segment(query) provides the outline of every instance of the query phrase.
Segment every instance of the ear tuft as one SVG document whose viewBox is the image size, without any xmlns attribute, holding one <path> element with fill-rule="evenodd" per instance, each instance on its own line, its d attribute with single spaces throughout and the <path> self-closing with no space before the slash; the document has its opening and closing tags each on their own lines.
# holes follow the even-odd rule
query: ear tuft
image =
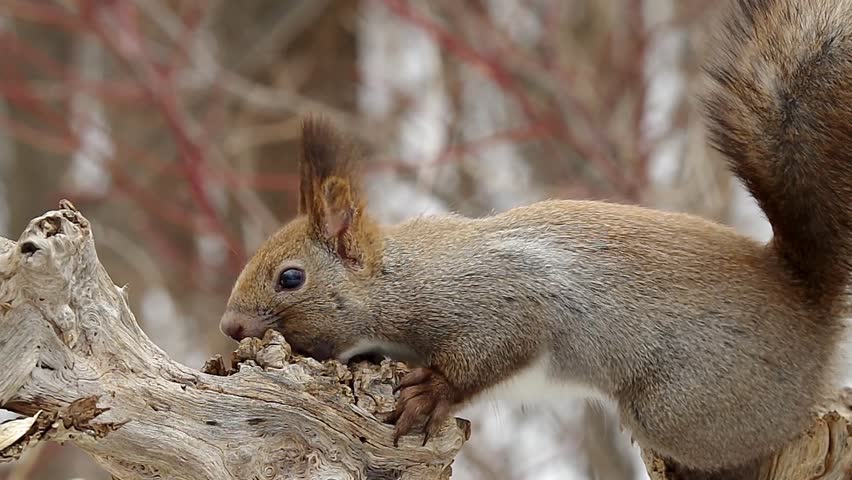
<svg viewBox="0 0 852 480">
<path fill-rule="evenodd" d="M 308 117 L 303 120 L 302 126 L 301 139 L 302 154 L 300 162 L 300 181 L 299 214 L 310 214 L 312 209 L 316 207 L 313 201 L 323 180 L 337 172 L 347 170 L 344 164 L 349 162 L 344 140 L 331 123 L 322 117 Z"/>
<path fill-rule="evenodd" d="M 302 123 L 302 154 L 300 193 L 300 213 L 308 216 L 313 234 L 350 267 L 373 269 L 379 255 L 381 242 L 375 223 L 365 214 L 365 204 L 360 193 L 358 178 L 353 160 L 358 156 L 356 148 L 334 128 L 330 122 L 319 117 L 308 117 Z"/>
<path fill-rule="evenodd" d="M 303 163 L 310 168 L 311 175 L 318 178 L 326 178 L 346 171 L 350 160 L 350 155 L 348 143 L 331 123 L 322 117 L 308 117 L 302 123 L 302 139 Z"/>
</svg>

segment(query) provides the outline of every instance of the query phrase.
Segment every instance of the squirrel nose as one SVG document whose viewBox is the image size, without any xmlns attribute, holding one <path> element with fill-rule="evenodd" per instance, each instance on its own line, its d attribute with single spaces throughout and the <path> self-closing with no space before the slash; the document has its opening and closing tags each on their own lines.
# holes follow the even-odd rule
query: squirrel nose
<svg viewBox="0 0 852 480">
<path fill-rule="evenodd" d="M 244 323 L 246 319 L 245 316 L 234 312 L 226 312 L 223 316 L 220 322 L 220 331 L 225 335 L 237 341 L 239 341 L 246 337 L 245 333 L 246 329 Z"/>
<path fill-rule="evenodd" d="M 244 328 L 242 325 L 230 324 L 224 329 L 223 333 L 229 337 L 237 341 L 241 341 L 245 337 L 244 332 Z"/>
</svg>

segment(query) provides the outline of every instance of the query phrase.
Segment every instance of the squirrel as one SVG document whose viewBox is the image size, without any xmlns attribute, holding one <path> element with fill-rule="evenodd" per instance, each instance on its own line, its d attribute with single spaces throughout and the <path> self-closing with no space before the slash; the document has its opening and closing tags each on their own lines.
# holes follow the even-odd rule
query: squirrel
<svg viewBox="0 0 852 480">
<path fill-rule="evenodd" d="M 449 215 L 422 216 L 394 225 L 382 225 L 370 216 L 355 168 L 360 157 L 354 142 L 321 117 L 307 117 L 302 124 L 299 214 L 260 246 L 237 278 L 219 328 L 233 339 L 262 335 L 269 328 L 280 331 L 298 354 L 346 362 L 358 355 L 378 352 L 416 365 L 398 384 L 399 399 L 389 422 L 395 424 L 394 444 L 422 426 L 424 445 L 451 413 L 473 399 L 492 394 L 533 402 L 583 394 L 612 404 L 639 445 L 689 468 L 715 472 L 770 455 L 803 431 L 836 384 L 852 260 L 852 0 L 738 0 L 724 18 L 706 71 L 707 90 L 700 96 L 712 146 L 718 150 L 761 207 L 773 228 L 773 238 L 765 245 L 705 218 L 639 206 L 584 200 L 549 200 L 478 218 Z"/>
</svg>

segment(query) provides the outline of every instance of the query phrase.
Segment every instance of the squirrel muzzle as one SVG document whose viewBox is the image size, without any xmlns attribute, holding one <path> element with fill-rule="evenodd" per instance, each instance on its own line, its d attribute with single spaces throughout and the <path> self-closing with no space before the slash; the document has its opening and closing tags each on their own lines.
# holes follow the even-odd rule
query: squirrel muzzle
<svg viewBox="0 0 852 480">
<path fill-rule="evenodd" d="M 249 315 L 233 310 L 227 310 L 223 315 L 220 321 L 220 331 L 225 335 L 239 342 L 243 339 L 249 337 L 261 337 L 266 332 L 262 324 Z"/>
</svg>

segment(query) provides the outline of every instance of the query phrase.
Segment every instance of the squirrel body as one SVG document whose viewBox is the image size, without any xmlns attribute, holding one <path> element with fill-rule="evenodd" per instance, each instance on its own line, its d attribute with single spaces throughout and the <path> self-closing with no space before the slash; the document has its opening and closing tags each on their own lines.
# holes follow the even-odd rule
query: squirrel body
<svg viewBox="0 0 852 480">
<path fill-rule="evenodd" d="M 400 382 L 395 441 L 425 417 L 427 435 L 458 406 L 483 395 L 508 395 L 533 400 L 580 394 L 612 402 L 639 444 L 693 469 L 716 470 L 743 464 L 773 452 L 803 430 L 835 384 L 852 255 L 852 1 L 741 0 L 728 17 L 716 60 L 707 67 L 711 84 L 704 98 L 713 141 L 763 208 L 776 234 L 766 246 L 714 222 L 691 215 L 595 201 L 551 200 L 476 219 L 453 215 L 416 218 L 396 225 L 381 226 L 368 215 L 352 165 L 357 155 L 327 122 L 312 119 L 304 122 L 300 215 L 266 241 L 248 263 L 235 285 L 220 327 L 233 338 L 262 335 L 268 327 L 280 330 L 296 351 L 322 359 L 335 357 L 343 361 L 376 350 L 420 365 Z"/>
<path fill-rule="evenodd" d="M 736 464 L 769 447 L 766 438 L 789 438 L 811 419 L 814 397 L 831 384 L 836 352 L 824 343 L 839 333 L 832 322 L 819 322 L 837 313 L 810 306 L 809 294 L 786 269 L 772 250 L 717 224 L 693 216 L 599 202 L 547 201 L 484 219 L 420 218 L 386 230 L 382 271 L 359 297 L 366 312 L 377 317 L 359 323 L 380 329 L 358 335 L 405 345 L 423 356 L 422 364 L 444 366 L 442 373 L 467 399 L 494 389 L 501 398 L 525 390 L 506 391 L 513 381 L 540 377 L 543 364 L 548 380 L 556 386 L 613 400 L 634 437 L 643 445 L 695 467 L 716 467 L 720 458 Z M 654 442 L 661 434 L 672 438 L 669 444 Z M 725 432 L 717 436 L 718 422 L 725 422 Z M 541 389 L 529 398 L 541 400 Z"/>
</svg>

